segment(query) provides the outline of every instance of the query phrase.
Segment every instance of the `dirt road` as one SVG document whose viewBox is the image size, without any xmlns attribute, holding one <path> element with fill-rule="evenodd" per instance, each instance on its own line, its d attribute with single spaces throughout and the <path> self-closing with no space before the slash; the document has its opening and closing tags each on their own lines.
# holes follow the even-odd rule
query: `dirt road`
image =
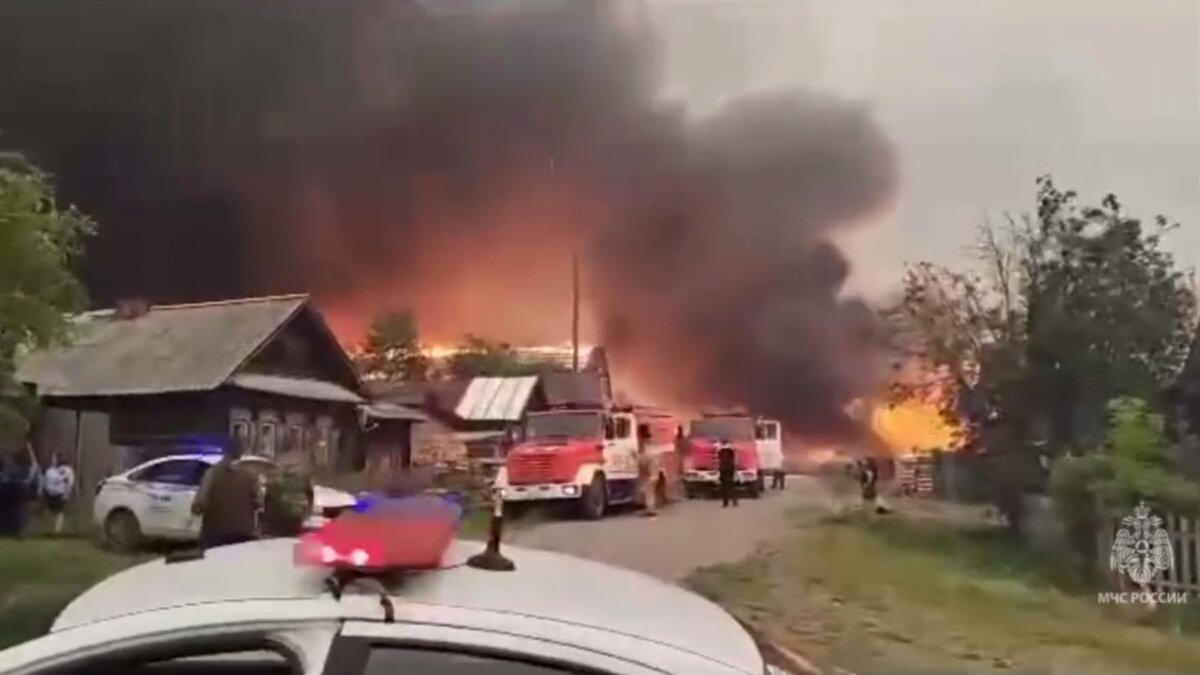
<svg viewBox="0 0 1200 675">
<path fill-rule="evenodd" d="M 613 515 L 599 521 L 566 520 L 542 523 L 519 529 L 507 537 L 513 544 L 571 554 L 633 569 L 667 580 L 678 580 L 697 567 L 741 560 L 755 551 L 759 544 L 781 536 L 788 526 L 788 512 L 799 506 L 822 503 L 824 493 L 813 478 L 792 475 L 784 492 L 769 492 L 759 499 L 742 499 L 738 508 L 722 508 L 719 500 L 695 500 L 672 503 L 654 518 L 645 518 L 636 512 Z"/>
</svg>

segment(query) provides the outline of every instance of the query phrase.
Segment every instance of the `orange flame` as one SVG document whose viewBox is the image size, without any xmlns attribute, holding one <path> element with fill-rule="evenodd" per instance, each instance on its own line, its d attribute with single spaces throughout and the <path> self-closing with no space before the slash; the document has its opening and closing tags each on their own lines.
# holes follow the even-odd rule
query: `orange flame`
<svg viewBox="0 0 1200 675">
<path fill-rule="evenodd" d="M 920 383 L 924 394 L 894 403 L 880 402 L 872 409 L 870 421 L 872 429 L 895 455 L 925 454 L 935 450 L 952 451 L 959 447 L 962 428 L 960 424 L 946 418 L 944 412 L 946 404 L 953 394 L 938 378 L 936 374 L 922 369 L 917 364 L 907 364 L 898 375 L 908 382 Z"/>
</svg>

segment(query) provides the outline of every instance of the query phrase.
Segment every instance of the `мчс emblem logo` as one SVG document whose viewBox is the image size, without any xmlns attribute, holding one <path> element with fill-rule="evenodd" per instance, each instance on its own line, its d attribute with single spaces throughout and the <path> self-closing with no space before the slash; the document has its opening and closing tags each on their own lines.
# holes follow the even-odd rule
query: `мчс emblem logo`
<svg viewBox="0 0 1200 675">
<path fill-rule="evenodd" d="M 1110 555 L 1110 568 L 1115 572 L 1126 575 L 1135 583 L 1144 588 L 1157 575 L 1172 568 L 1174 561 L 1174 552 L 1168 532 L 1161 527 L 1163 522 L 1161 518 L 1153 514 L 1143 501 L 1134 510 L 1133 514 L 1122 519 L 1122 526 L 1116 535 Z"/>
</svg>

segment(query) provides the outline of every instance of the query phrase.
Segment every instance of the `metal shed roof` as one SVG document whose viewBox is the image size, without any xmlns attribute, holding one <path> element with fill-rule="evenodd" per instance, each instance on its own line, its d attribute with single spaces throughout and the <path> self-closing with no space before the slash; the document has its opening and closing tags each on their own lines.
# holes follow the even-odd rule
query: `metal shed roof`
<svg viewBox="0 0 1200 675">
<path fill-rule="evenodd" d="M 552 372 L 541 375 L 541 382 L 547 402 L 552 406 L 571 404 L 593 406 L 603 406 L 606 402 L 602 380 L 599 374 L 591 372 L 568 372 L 562 373 Z"/>
<path fill-rule="evenodd" d="M 455 414 L 463 420 L 478 421 L 519 421 L 523 415 L 538 381 L 536 376 L 506 378 L 500 377 L 485 377 L 475 378 L 471 381 L 456 407 Z"/>
</svg>

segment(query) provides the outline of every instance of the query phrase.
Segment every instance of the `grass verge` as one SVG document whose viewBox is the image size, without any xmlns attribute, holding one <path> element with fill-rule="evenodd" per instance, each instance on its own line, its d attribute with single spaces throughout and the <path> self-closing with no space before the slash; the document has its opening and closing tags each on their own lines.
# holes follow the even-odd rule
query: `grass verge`
<svg viewBox="0 0 1200 675">
<path fill-rule="evenodd" d="M 740 563 L 697 570 L 687 581 L 692 588 L 729 608 L 739 618 L 760 627 L 785 645 L 821 663 L 861 673 L 995 672 L 1013 669 L 1022 672 L 1197 672 L 1200 668 L 1200 641 L 1132 624 L 1102 612 L 1095 595 L 1075 586 L 1046 561 L 1016 550 L 995 530 L 950 525 L 928 520 L 907 520 L 897 515 L 869 520 L 859 516 L 800 525 L 782 545 Z"/>
<path fill-rule="evenodd" d="M 83 537 L 28 537 L 20 540 L 0 539 L 0 649 L 45 634 L 57 614 L 75 596 L 100 580 L 136 562 L 136 558 L 104 552 Z"/>
</svg>

